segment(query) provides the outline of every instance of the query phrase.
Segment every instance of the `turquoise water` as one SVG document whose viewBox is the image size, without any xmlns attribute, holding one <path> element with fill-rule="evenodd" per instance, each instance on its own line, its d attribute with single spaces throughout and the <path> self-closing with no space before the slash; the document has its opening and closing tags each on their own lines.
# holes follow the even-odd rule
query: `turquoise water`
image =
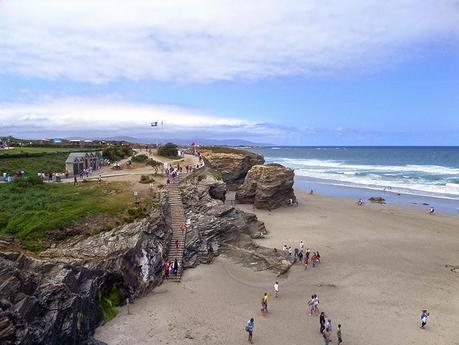
<svg viewBox="0 0 459 345">
<path fill-rule="evenodd" d="M 385 193 L 405 194 L 455 200 L 459 200 L 459 147 L 264 147 L 262 148 L 252 148 L 252 150 L 263 155 L 267 163 L 279 163 L 295 169 L 296 181 L 308 181 L 342 187 L 348 187 L 379 191 Z"/>
</svg>

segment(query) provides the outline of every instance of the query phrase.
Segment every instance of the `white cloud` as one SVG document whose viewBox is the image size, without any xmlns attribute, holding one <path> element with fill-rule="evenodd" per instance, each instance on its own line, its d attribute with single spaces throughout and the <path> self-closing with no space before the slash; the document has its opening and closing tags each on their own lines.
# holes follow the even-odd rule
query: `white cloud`
<svg viewBox="0 0 459 345">
<path fill-rule="evenodd" d="M 51 0 L 0 0 L 0 73 L 18 74 L 52 79 L 61 78 L 94 82 L 110 81 L 118 78 L 187 81 L 205 81 L 260 78 L 283 75 L 311 75 L 346 70 L 360 70 L 389 64 L 389 60 L 403 59 L 414 53 L 412 49 L 413 44 L 430 42 L 442 39 L 457 39 L 459 24 L 458 2 L 454 0 L 286 0 L 282 1 L 264 0 L 207 0 L 159 1 L 83 0 L 73 1 Z"/>
<path fill-rule="evenodd" d="M 207 114 L 198 110 L 166 105 L 144 104 L 129 103 L 112 97 L 108 97 L 100 99 L 76 98 L 66 98 L 54 100 L 45 100 L 40 102 L 25 104 L 20 103 L 0 104 L 0 132 L 7 134 L 18 132 L 29 136 L 35 134 L 41 136 L 66 136 L 71 135 L 86 136 L 90 135 L 95 136 L 126 135 L 136 137 L 149 137 L 156 135 L 167 137 L 205 137 L 218 138 L 247 137 L 256 136 L 265 138 L 284 134 L 289 130 L 268 124 L 261 124 L 230 117 L 222 117 Z M 150 124 L 155 121 L 159 121 L 160 127 L 154 129 Z"/>
</svg>

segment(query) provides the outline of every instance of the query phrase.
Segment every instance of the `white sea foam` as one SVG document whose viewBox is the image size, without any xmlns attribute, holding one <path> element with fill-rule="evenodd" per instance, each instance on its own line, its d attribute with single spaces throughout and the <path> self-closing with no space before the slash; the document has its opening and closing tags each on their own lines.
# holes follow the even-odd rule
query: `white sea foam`
<svg viewBox="0 0 459 345">
<path fill-rule="evenodd" d="M 267 161 L 280 163 L 295 169 L 295 175 L 328 181 L 329 183 L 357 187 L 361 187 L 381 190 L 388 187 L 393 192 L 428 195 L 433 196 L 442 196 L 456 199 L 459 198 L 459 183 L 452 183 L 451 180 L 459 180 L 459 168 L 446 167 L 434 165 L 405 165 L 401 166 L 391 165 L 387 165 L 352 164 L 329 160 L 305 159 L 277 158 L 269 158 L 268 156 Z"/>
</svg>

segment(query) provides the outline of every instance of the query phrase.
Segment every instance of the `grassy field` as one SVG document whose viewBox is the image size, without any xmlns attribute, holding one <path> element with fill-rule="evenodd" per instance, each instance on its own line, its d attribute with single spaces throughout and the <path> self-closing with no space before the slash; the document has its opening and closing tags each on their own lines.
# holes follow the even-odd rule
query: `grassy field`
<svg viewBox="0 0 459 345">
<path fill-rule="evenodd" d="M 247 154 L 251 155 L 255 155 L 254 153 L 240 149 L 236 149 L 231 147 L 219 146 L 204 146 L 200 147 L 201 152 L 202 151 L 209 151 L 215 153 L 220 153 L 239 154 L 243 154 L 243 155 Z"/>
<path fill-rule="evenodd" d="M 120 183 L 105 183 L 89 182 L 74 186 L 70 184 L 64 184 L 30 183 L 25 179 L 5 184 L 0 184 L 0 198 L 2 207 L 0 209 L 0 235 L 9 235 L 19 240 L 25 248 L 35 251 L 41 251 L 46 245 L 50 230 L 63 232 L 68 227 L 75 227 L 83 230 L 89 225 L 82 222 L 90 223 L 89 219 L 94 216 L 107 215 L 114 225 L 132 221 L 136 218 L 145 217 L 147 210 L 142 202 L 142 207 L 135 207 L 132 192 L 128 184 Z M 102 230 L 106 230 L 107 224 L 105 220 L 100 225 Z M 76 226 L 81 223 L 81 227 Z"/>
<path fill-rule="evenodd" d="M 5 149 L 0 150 L 0 174 L 5 172 L 13 175 L 20 170 L 24 170 L 26 176 L 36 176 L 37 172 L 50 173 L 61 173 L 65 172 L 65 162 L 70 152 L 93 151 L 98 150 L 97 148 L 91 149 L 52 147 L 15 147 L 15 148 L 4 150 Z"/>
<path fill-rule="evenodd" d="M 75 148 L 53 147 L 12 147 L 14 148 L 4 149 L 0 150 L 0 154 L 1 156 L 21 154 L 30 153 L 34 154 L 35 153 L 52 153 L 73 152 L 77 152 L 82 150 L 83 149 L 77 147 Z"/>
<path fill-rule="evenodd" d="M 56 153 L 54 154 L 49 154 L 37 157 L 2 158 L 0 158 L 0 173 L 6 172 L 13 175 L 19 170 L 24 170 L 26 176 L 36 176 L 37 172 L 51 173 L 60 173 L 65 172 L 65 161 L 68 157 L 68 153 Z"/>
</svg>

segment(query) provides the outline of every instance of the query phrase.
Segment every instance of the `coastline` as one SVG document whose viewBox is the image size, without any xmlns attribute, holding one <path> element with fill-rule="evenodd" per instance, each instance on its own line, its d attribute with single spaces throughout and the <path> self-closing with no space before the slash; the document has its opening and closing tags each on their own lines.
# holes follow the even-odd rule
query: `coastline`
<svg viewBox="0 0 459 345">
<path fill-rule="evenodd" d="M 438 196 L 432 196 L 415 194 L 401 193 L 396 193 L 389 190 L 384 191 L 376 189 L 372 189 L 365 187 L 350 186 L 337 184 L 330 181 L 314 179 L 300 176 L 295 176 L 295 182 L 294 187 L 296 191 L 308 192 L 312 189 L 317 194 L 325 196 L 348 199 L 352 199 L 355 202 L 360 198 L 369 204 L 368 198 L 377 196 L 385 199 L 388 204 L 417 209 L 427 213 L 431 206 L 435 208 L 436 212 L 459 216 L 459 200 L 457 199 Z"/>
<path fill-rule="evenodd" d="M 333 321 L 335 330 L 338 323 L 342 323 L 344 342 L 359 345 L 367 344 L 386 345 L 400 343 L 401 339 L 408 339 L 409 344 L 432 343 L 455 345 L 459 335 L 456 325 L 459 321 L 459 276 L 450 269 L 459 265 L 457 258 L 459 217 L 441 213 L 432 216 L 416 208 L 390 204 L 381 205 L 368 203 L 360 208 L 352 198 L 311 195 L 296 188 L 299 206 L 276 209 L 271 212 L 253 209 L 251 205 L 236 205 L 240 209 L 254 213 L 266 224 L 269 234 L 256 242 L 266 247 L 281 248 L 283 244 L 295 246 L 302 239 L 312 250 L 320 250 L 323 261 L 318 267 L 305 271 L 301 265 L 296 265 L 285 275 L 277 277 L 271 272 L 258 272 L 241 266 L 223 255 L 215 260 L 213 264 L 186 270 L 180 284 L 166 282 L 131 307 L 131 315 L 127 315 L 126 307 L 121 308 L 118 317 L 96 330 L 96 338 L 113 345 L 133 341 L 137 344 L 166 343 L 170 345 L 187 344 L 242 344 L 247 341 L 243 327 L 248 318 L 255 317 L 255 344 L 271 345 L 285 343 L 321 343 L 317 318 L 307 316 L 306 300 L 313 292 L 319 295 L 321 307 Z M 270 313 L 265 317 L 260 316 L 259 299 L 265 291 L 272 294 L 272 285 L 276 279 L 280 284 L 280 299 L 271 298 Z M 428 329 L 420 330 L 418 325 L 419 311 L 426 308 L 431 312 Z"/>
</svg>

